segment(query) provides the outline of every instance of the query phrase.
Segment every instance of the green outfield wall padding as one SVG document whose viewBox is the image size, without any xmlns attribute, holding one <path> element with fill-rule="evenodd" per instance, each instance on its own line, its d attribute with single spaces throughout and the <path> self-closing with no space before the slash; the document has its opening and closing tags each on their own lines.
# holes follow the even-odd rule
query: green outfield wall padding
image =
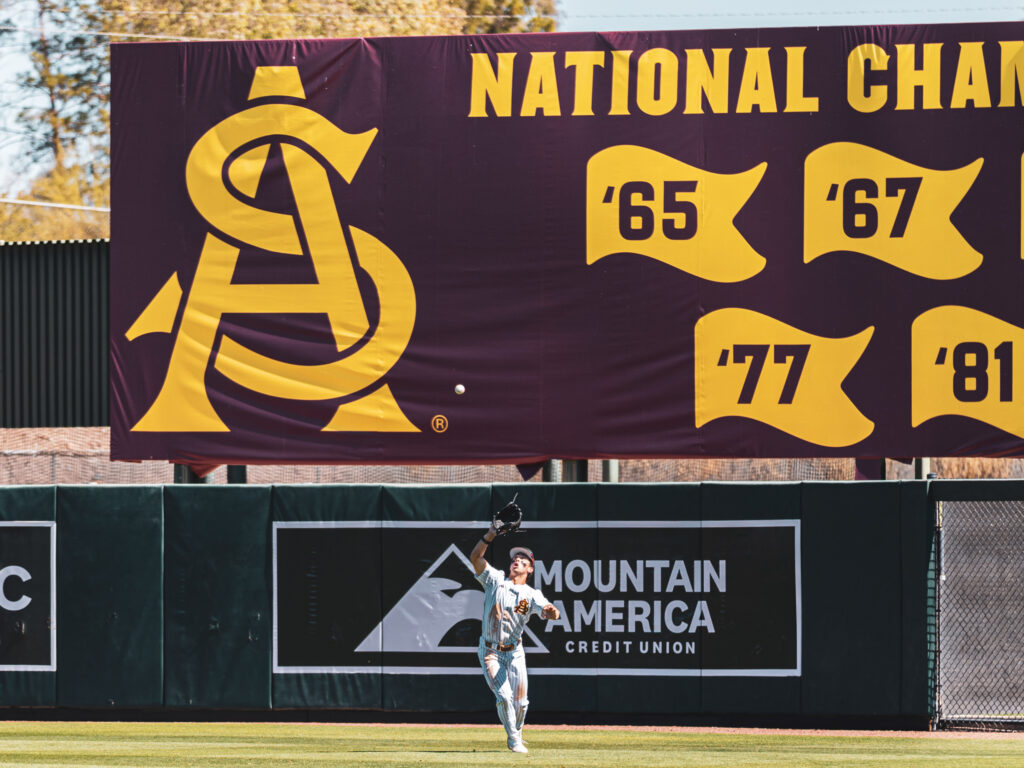
<svg viewBox="0 0 1024 768">
<path fill-rule="evenodd" d="M 484 712 L 495 711 L 495 699 L 488 689 L 481 675 L 418 675 L 388 674 L 383 676 L 383 709 L 390 711 L 471 712 Z M 495 727 L 500 727 L 495 716 Z"/>
<path fill-rule="evenodd" d="M 380 654 L 355 654 L 351 652 L 382 618 L 383 565 L 380 522 L 383 491 L 380 486 L 275 486 L 272 491 L 272 513 L 274 524 L 274 564 L 278 587 L 278 642 L 275 646 L 273 685 L 274 708 L 338 708 L 377 709 L 383 708 Z M 372 672 L 293 672 L 296 665 L 312 668 L 353 667 L 370 668 Z M 335 524 L 365 524 L 373 527 L 335 528 Z"/>
<path fill-rule="evenodd" d="M 913 715 L 928 711 L 932 697 L 929 683 L 930 663 L 931 657 L 928 644 L 930 622 L 934 620 L 934 595 L 929 596 L 929 564 L 933 554 L 934 540 L 934 514 L 927 495 L 929 484 L 925 481 L 906 481 L 900 484 L 900 545 L 902 637 L 901 642 L 902 670 L 900 696 L 902 714 Z"/>
<path fill-rule="evenodd" d="M 503 572 L 510 566 L 509 550 L 514 546 L 524 546 L 531 549 L 538 561 L 548 564 L 558 561 L 566 563 L 576 560 L 591 564 L 599 558 L 599 532 L 597 528 L 597 516 L 599 485 L 591 483 L 568 483 L 564 484 L 544 484 L 495 486 L 492 497 L 492 508 L 499 509 L 518 491 L 516 502 L 524 511 L 523 532 L 498 539 L 492 547 L 489 561 Z M 547 676 L 536 673 L 529 677 L 530 710 L 534 712 L 557 712 L 566 711 L 597 712 L 600 704 L 600 684 L 595 675 L 567 676 Z M 543 645 L 554 651 L 576 635 L 560 630 L 548 631 L 552 625 L 533 617 L 529 624 Z M 573 598 L 586 596 L 563 591 L 557 594 L 551 585 L 540 584 L 535 574 L 532 584 L 565 614 L 571 616 L 574 606 Z M 541 654 L 527 651 L 527 664 L 536 668 Z M 542 528 L 559 523 L 578 524 L 575 528 Z M 480 675 L 479 681 L 489 702 L 493 707 L 493 700 Z"/>
<path fill-rule="evenodd" d="M 701 678 L 659 677 L 652 676 L 637 678 L 598 675 L 597 680 L 597 711 L 604 713 L 634 712 L 640 714 L 696 714 L 701 712 Z"/>
<path fill-rule="evenodd" d="M 530 712 L 598 712 L 600 699 L 597 676 L 553 677 L 549 676 L 534 675 L 529 677 Z M 493 708 L 494 703 L 481 674 L 479 681 Z"/>
<path fill-rule="evenodd" d="M 804 681 L 798 677 L 767 678 L 719 677 L 702 677 L 701 712 L 708 715 L 731 714 L 756 715 L 789 715 L 799 712 Z"/>
<path fill-rule="evenodd" d="M 403 674 L 402 670 L 453 666 L 473 673 L 479 666 L 476 654 L 479 623 L 471 630 L 465 620 L 454 625 L 448 646 L 462 649 L 446 653 L 417 653 L 415 648 L 427 648 L 444 642 L 443 634 L 451 620 L 444 620 L 447 606 L 456 609 L 461 599 L 478 589 L 468 565 L 468 555 L 489 523 L 491 511 L 491 487 L 486 485 L 460 486 L 384 487 L 382 505 L 382 609 L 384 617 L 380 628 L 382 705 L 385 710 L 423 709 L 445 711 L 479 710 L 487 705 L 489 695 L 481 677 L 474 674 L 441 675 Z"/>
<path fill-rule="evenodd" d="M 701 484 L 701 516 L 703 520 L 738 520 L 779 518 L 784 519 L 797 519 L 801 517 L 803 484 L 795 482 L 753 483 L 738 483 L 734 484 L 707 482 Z"/>
<path fill-rule="evenodd" d="M 29 582 L 12 579 L 4 587 L 9 599 L 29 598 L 31 602 L 23 609 L 16 611 L 0 609 L 0 706 L 52 706 L 56 704 L 56 672 L 47 668 L 55 666 L 62 639 L 68 643 L 73 638 L 59 636 L 54 628 L 56 616 L 54 572 L 56 564 L 51 556 L 50 528 L 35 525 L 23 526 L 18 523 L 54 523 L 56 515 L 56 494 L 53 486 L 15 486 L 0 488 L 0 560 L 3 566 L 16 565 L 26 569 L 31 576 Z M 32 670 L 10 670 L 11 666 L 22 666 L 28 664 Z"/>
<path fill-rule="evenodd" d="M 165 486 L 164 493 L 165 545 L 165 664 L 164 703 L 171 707 L 236 708 L 265 708 L 271 705 L 271 664 L 270 487 L 192 486 Z"/>
<path fill-rule="evenodd" d="M 601 521 L 646 520 L 701 520 L 701 483 L 663 484 L 647 484 L 604 484 L 597 486 L 597 519 Z"/>
<path fill-rule="evenodd" d="M 523 529 L 528 530 L 531 522 L 564 521 L 596 521 L 597 499 L 599 485 L 594 483 L 575 483 L 555 484 L 533 483 L 531 484 L 495 484 L 492 489 L 490 502 L 492 511 L 499 509 L 515 496 L 516 502 L 524 511 L 524 520 Z M 489 514 L 482 521 L 485 530 L 490 518 Z"/>
<path fill-rule="evenodd" d="M 939 648 L 938 594 L 939 586 L 940 551 L 939 536 L 937 528 L 940 517 L 941 505 L 932 494 L 935 482 L 926 482 L 927 495 L 925 540 L 927 574 L 925 580 L 925 647 L 926 683 L 927 691 L 925 695 L 928 717 L 933 719 L 937 713 L 938 658 Z M 911 656 L 919 651 L 914 638 L 911 634 L 904 646 L 905 653 Z M 916 690 L 905 692 L 905 701 L 910 709 L 920 700 L 919 696 L 915 697 Z"/>
<path fill-rule="evenodd" d="M 935 480 L 928 483 L 929 498 L 933 501 L 993 501 L 1016 500 L 1024 499 L 1024 480 L 982 479 L 980 480 Z"/>
<path fill-rule="evenodd" d="M 275 523 L 355 521 L 378 522 L 381 518 L 383 487 L 374 485 L 301 485 L 297 486 L 273 486 L 271 490 L 272 518 Z"/>
<path fill-rule="evenodd" d="M 0 672 L 0 706 L 11 707 L 48 707 L 56 705 L 56 672 L 14 672 Z"/>
<path fill-rule="evenodd" d="M 884 715 L 901 712 L 902 650 L 902 606 L 900 484 L 862 481 L 850 483 L 805 483 L 803 489 L 803 533 L 804 635 L 803 713 L 807 714 Z M 924 599 L 922 594 L 907 599 Z"/>
<path fill-rule="evenodd" d="M 774 520 L 801 520 L 801 483 L 741 484 L 703 483 L 701 487 L 701 519 L 703 523 Z M 763 677 L 705 676 L 700 677 L 700 713 L 748 714 L 752 713 L 781 714 L 799 712 L 804 678 L 798 676 L 778 677 Z M 755 630 L 760 641 L 770 632 L 773 620 L 772 606 L 761 603 L 745 610 L 755 609 L 762 618 Z M 741 551 L 752 557 L 762 554 L 761 540 L 756 534 L 745 537 L 749 542 Z M 702 669 L 713 669 L 724 666 L 707 651 L 701 658 Z M 778 596 L 789 604 L 796 600 L 790 596 L 793 581 L 787 581 L 788 593 Z M 702 557 L 718 558 L 705 544 L 702 548 Z M 771 579 L 771 572 L 753 573 L 753 578 Z M 786 541 L 792 541 L 792 528 L 784 528 Z M 759 649 L 756 644 L 749 651 L 755 658 Z M 764 666 L 773 668 L 780 665 L 767 661 Z"/>
<path fill-rule="evenodd" d="M 479 521 L 484 532 L 491 517 L 491 487 L 484 485 L 464 486 L 383 486 L 382 517 L 384 522 L 431 521 Z"/>
<path fill-rule="evenodd" d="M 161 488 L 132 486 L 112 488 L 90 487 L 59 487 L 57 493 L 58 551 L 58 622 L 63 640 L 58 652 L 57 704 L 64 707 L 89 708 L 118 707 L 151 708 L 163 705 L 163 516 Z"/>
<path fill-rule="evenodd" d="M 56 517 L 56 489 L 52 486 L 9 486 L 0 488 L 0 521 L 54 521 Z"/>
<path fill-rule="evenodd" d="M 626 532 L 616 526 L 627 521 L 663 521 L 667 524 L 682 520 L 701 521 L 701 485 L 697 483 L 685 484 L 602 484 L 597 486 L 598 556 L 604 563 L 622 556 L 622 537 L 636 538 L 637 532 Z M 597 711 L 613 713 L 625 711 L 644 713 L 699 713 L 701 709 L 701 682 L 699 677 L 662 677 L 648 676 L 641 678 L 597 674 L 596 679 Z M 645 533 L 655 541 L 662 540 L 670 529 L 654 527 Z M 645 553 L 645 543 L 639 540 L 633 554 L 638 558 Z M 647 551 L 646 556 L 661 559 L 666 554 Z M 695 528 L 690 535 L 700 535 Z"/>
<path fill-rule="evenodd" d="M 524 484 L 456 486 L 317 486 L 17 487 L 0 489 L 0 564 L 17 564 L 32 574 L 0 583 L 6 601 L 31 598 L 12 611 L 0 600 L 0 706 L 361 709 L 492 712 L 495 706 L 476 659 L 483 597 L 468 560 L 492 515 L 517 492 L 525 516 L 522 533 L 500 539 L 486 550 L 487 562 L 506 571 L 511 545 L 529 546 L 538 558 L 533 584 L 564 610 L 561 623 L 531 620 L 527 647 L 531 711 L 700 715 L 927 716 L 933 706 L 935 666 L 934 500 L 947 498 L 1024 498 L 1024 484 L 885 481 L 848 483 Z M 697 624 L 697 604 L 705 600 L 716 626 Z"/>
<path fill-rule="evenodd" d="M 342 709 L 383 710 L 381 674 L 362 674 L 318 672 L 300 674 L 284 674 L 278 673 L 273 675 L 273 708 L 278 709 Z"/>
</svg>

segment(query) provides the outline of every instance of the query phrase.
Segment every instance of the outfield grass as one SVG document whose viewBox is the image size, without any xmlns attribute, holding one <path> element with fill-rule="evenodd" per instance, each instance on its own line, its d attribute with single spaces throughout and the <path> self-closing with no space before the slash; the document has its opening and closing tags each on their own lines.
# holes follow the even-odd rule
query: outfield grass
<svg viewBox="0 0 1024 768">
<path fill-rule="evenodd" d="M 407 766 L 502 766 L 522 764 L 560 768 L 697 767 L 744 768 L 751 765 L 796 768 L 827 766 L 921 766 L 1024 766 L 1024 739 L 815 736 L 599 731 L 526 730 L 532 754 L 520 756 L 506 751 L 500 728 L 392 727 L 288 724 L 87 723 L 0 723 L 0 766 L 145 766 L 357 766 L 368 768 Z"/>
</svg>

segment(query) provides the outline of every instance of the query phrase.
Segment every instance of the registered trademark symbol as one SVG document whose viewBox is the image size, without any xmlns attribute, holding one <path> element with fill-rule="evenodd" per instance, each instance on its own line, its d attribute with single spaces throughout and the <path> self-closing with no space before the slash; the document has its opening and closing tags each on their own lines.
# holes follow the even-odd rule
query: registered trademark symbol
<svg viewBox="0 0 1024 768">
<path fill-rule="evenodd" d="M 447 417 L 443 415 L 439 414 L 433 417 L 431 423 L 433 430 L 438 433 L 442 433 L 446 431 L 449 425 Z"/>
</svg>

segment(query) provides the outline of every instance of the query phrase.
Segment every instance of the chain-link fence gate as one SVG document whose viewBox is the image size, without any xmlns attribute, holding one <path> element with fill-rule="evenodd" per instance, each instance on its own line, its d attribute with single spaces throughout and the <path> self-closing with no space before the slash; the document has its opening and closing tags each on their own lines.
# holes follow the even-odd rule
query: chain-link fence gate
<svg viewBox="0 0 1024 768">
<path fill-rule="evenodd" d="M 936 694 L 937 723 L 939 727 L 968 728 L 1024 728 L 1024 500 L 1005 501 L 938 501 L 939 543 L 938 634 L 938 686 Z"/>
</svg>

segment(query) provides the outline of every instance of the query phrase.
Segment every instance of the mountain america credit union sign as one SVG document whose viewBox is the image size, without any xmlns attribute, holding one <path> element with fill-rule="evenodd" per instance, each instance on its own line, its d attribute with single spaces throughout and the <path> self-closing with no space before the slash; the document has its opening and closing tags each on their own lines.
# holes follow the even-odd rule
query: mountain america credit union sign
<svg viewBox="0 0 1024 768">
<path fill-rule="evenodd" d="M 111 341 L 111 455 L 117 459 L 163 458 L 194 463 L 525 462 L 560 457 L 1024 454 L 1024 332 L 1021 185 L 1024 25 L 976 25 L 115 45 L 113 51 Z"/>
<path fill-rule="evenodd" d="M 791 677 L 800 676 L 802 623 L 799 520 L 649 521 L 537 521 L 526 534 L 492 548 L 488 558 L 497 568 L 508 568 L 507 548 L 525 543 L 539 555 L 531 583 L 561 610 L 559 621 L 530 621 L 523 638 L 531 675 L 615 675 Z M 479 523 L 410 521 L 341 521 L 337 522 L 275 522 L 273 543 L 274 623 L 274 672 L 284 674 L 480 674 L 476 654 L 483 609 L 483 593 L 466 556 L 479 536 Z M 361 600 L 353 601 L 347 589 L 359 582 Z M 364 575 L 382 573 L 380 583 Z"/>
</svg>

